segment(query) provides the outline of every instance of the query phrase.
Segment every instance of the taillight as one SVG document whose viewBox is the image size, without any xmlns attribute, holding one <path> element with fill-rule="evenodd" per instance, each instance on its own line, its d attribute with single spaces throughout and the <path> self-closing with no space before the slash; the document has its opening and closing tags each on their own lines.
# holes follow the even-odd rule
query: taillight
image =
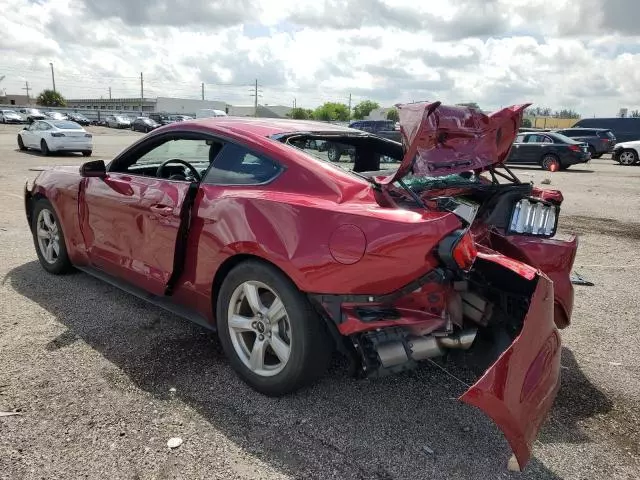
<svg viewBox="0 0 640 480">
<path fill-rule="evenodd" d="M 438 255 L 449 268 L 460 269 L 466 271 L 470 270 L 478 253 L 471 233 L 467 230 L 458 230 L 441 241 L 438 247 Z"/>
<path fill-rule="evenodd" d="M 575 145 L 571 145 L 570 144 L 569 149 L 576 152 L 580 152 L 581 150 L 579 146 Z"/>
</svg>

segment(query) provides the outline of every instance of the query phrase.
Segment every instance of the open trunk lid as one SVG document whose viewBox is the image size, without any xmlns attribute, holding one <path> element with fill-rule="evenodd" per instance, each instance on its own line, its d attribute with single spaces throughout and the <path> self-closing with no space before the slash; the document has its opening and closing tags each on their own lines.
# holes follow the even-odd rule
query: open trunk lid
<svg viewBox="0 0 640 480">
<path fill-rule="evenodd" d="M 530 104 L 514 105 L 487 115 L 476 109 L 465 107 L 443 105 L 438 101 L 398 105 L 401 135 L 405 153 L 400 166 L 394 173 L 381 180 L 381 184 L 388 184 L 401 179 L 409 173 L 420 176 L 439 176 L 486 168 L 492 165 L 503 163 L 508 156 L 520 126 L 523 112 Z"/>
</svg>

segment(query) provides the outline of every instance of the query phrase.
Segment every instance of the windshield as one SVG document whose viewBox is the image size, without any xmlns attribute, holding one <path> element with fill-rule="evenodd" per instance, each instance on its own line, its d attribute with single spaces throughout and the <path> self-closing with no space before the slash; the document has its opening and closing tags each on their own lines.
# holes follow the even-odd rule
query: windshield
<svg viewBox="0 0 640 480">
<path fill-rule="evenodd" d="M 555 140 L 558 140 L 563 143 L 573 144 L 580 143 L 574 139 L 559 133 L 554 133 L 553 135 L 549 135 Z"/>
<path fill-rule="evenodd" d="M 115 116 L 116 120 L 126 122 L 130 121 L 129 120 L 128 118 L 121 116 Z"/>
<path fill-rule="evenodd" d="M 82 129 L 82 126 L 74 122 L 68 121 L 52 121 L 51 124 L 60 129 L 65 129 L 69 130 Z"/>
<path fill-rule="evenodd" d="M 10 114 L 17 115 L 17 113 L 13 110 L 2 110 L 2 113 L 5 114 Z"/>
</svg>

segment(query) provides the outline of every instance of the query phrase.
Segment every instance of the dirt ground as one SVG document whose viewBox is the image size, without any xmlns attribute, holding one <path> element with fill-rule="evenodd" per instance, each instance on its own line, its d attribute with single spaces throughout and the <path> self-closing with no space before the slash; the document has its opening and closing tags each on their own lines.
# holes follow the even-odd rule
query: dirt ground
<svg viewBox="0 0 640 480">
<path fill-rule="evenodd" d="M 576 304 L 571 327 L 563 331 L 562 387 L 550 417 L 536 443 L 534 457 L 523 473 L 509 473 L 505 467 L 511 451 L 498 429 L 482 413 L 455 400 L 465 387 L 428 363 L 417 371 L 377 380 L 353 380 L 337 365 L 315 386 L 288 398 L 270 399 L 250 390 L 231 372 L 214 335 L 81 273 L 59 277 L 48 275 L 39 267 L 23 210 L 22 192 L 25 180 L 36 175 L 30 168 L 56 164 L 81 164 L 84 159 L 76 155 L 42 157 L 37 153 L 16 151 L 16 125 L 0 127 L 0 411 L 18 411 L 18 416 L 0 417 L 0 479 L 173 479 L 220 478 L 399 479 L 506 478 L 529 479 L 631 479 L 640 477 L 640 352 L 638 283 L 640 226 L 640 167 L 620 167 L 607 157 L 551 175 L 536 168 L 517 168 L 520 178 L 538 183 L 547 178 L 566 195 L 559 225 L 563 233 L 578 233 L 580 244 L 575 270 L 596 285 L 576 287 Z M 94 133 L 94 158 L 109 159 L 141 134 L 89 126 Z M 167 448 L 167 439 L 180 436 L 184 443 L 174 451 Z"/>
</svg>

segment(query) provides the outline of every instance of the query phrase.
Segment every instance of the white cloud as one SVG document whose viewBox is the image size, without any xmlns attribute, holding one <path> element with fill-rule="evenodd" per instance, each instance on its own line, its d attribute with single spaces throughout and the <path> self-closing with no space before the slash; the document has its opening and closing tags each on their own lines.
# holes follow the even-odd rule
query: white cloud
<svg viewBox="0 0 640 480">
<path fill-rule="evenodd" d="M 262 87 L 262 102 L 291 104 L 295 97 L 298 105 L 313 107 L 325 101 L 346 101 L 351 93 L 355 102 L 369 97 L 385 104 L 424 99 L 440 99 L 446 102 L 475 101 L 488 110 L 512 103 L 530 102 L 542 106 L 574 108 L 584 115 L 614 115 L 620 107 L 640 108 L 640 2 L 633 0 L 444 0 L 435 3 L 404 0 L 279 0 L 277 8 L 272 0 L 158 0 L 153 2 L 80 0 L 0 0 L 0 75 L 7 76 L 0 86 L 10 93 L 21 93 L 26 80 L 36 92 L 50 86 L 49 61 L 56 66 L 56 87 L 67 97 L 107 96 L 111 86 L 113 96 L 139 96 L 139 73 L 144 72 L 145 94 L 199 97 L 201 82 L 206 83 L 206 98 L 250 104 L 249 87 L 257 77 Z"/>
</svg>

